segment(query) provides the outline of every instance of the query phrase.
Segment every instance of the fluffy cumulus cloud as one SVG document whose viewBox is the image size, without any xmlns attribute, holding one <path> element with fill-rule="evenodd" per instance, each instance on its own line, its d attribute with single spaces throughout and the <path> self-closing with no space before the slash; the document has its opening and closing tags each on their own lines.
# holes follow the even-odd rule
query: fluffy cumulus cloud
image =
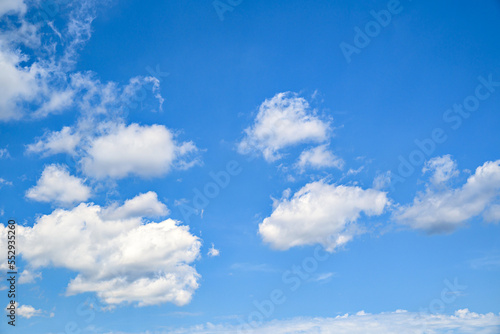
<svg viewBox="0 0 500 334">
<path fill-rule="evenodd" d="M 146 193 L 138 195 L 132 199 L 126 200 L 124 204 L 120 206 L 116 203 L 113 204 L 102 210 L 102 215 L 107 219 L 122 219 L 140 217 L 144 216 L 149 217 L 159 217 L 168 215 L 169 211 L 166 205 L 158 200 L 158 195 L 154 192 L 151 191 Z"/>
<path fill-rule="evenodd" d="M 179 330 L 164 331 L 163 334 L 212 334 L 233 333 L 256 334 L 309 334 L 324 333 L 347 334 L 399 334 L 403 333 L 422 334 L 495 334 L 500 332 L 500 314 L 489 313 L 485 314 L 479 314 L 465 309 L 456 311 L 453 315 L 416 313 L 399 310 L 394 312 L 371 314 L 361 311 L 354 315 L 347 314 L 340 316 L 328 318 L 295 318 L 288 320 L 277 320 L 266 322 L 260 326 L 219 324 L 209 323 Z"/>
<path fill-rule="evenodd" d="M 174 133 L 162 125 L 144 125 L 134 124 L 126 125 L 122 122 L 110 121 L 96 122 L 94 118 L 81 120 L 75 127 L 64 127 L 59 131 L 48 132 L 34 143 L 27 146 L 27 153 L 38 153 L 44 156 L 48 156 L 59 153 L 70 154 L 85 174 L 96 179 L 111 178 L 121 179 L 129 176 L 150 177 L 156 177 L 164 175 L 173 169 L 185 170 L 199 164 L 199 150 L 193 142 L 178 142 Z"/>
<path fill-rule="evenodd" d="M 87 175 L 98 178 L 110 177 L 115 178 L 121 178 L 131 175 L 137 175 L 143 177 L 162 176 L 178 163 L 185 165 L 183 157 L 197 151 L 193 143 L 189 142 L 180 144 L 175 141 L 173 133 L 162 125 L 142 126 L 135 124 L 127 126 L 121 124 L 110 129 L 107 134 L 92 139 L 86 152 L 87 156 L 82 159 L 83 170 Z"/>
<path fill-rule="evenodd" d="M 328 150 L 326 145 L 320 145 L 320 146 L 303 151 L 300 155 L 296 165 L 300 170 L 304 170 L 305 168 L 309 167 L 317 169 L 328 167 L 333 167 L 338 169 L 342 169 L 344 165 L 344 160 L 336 156 L 330 151 Z"/>
<path fill-rule="evenodd" d="M 29 305 L 22 305 L 17 308 L 17 312 L 19 316 L 29 319 L 29 318 L 37 316 L 41 316 L 43 313 L 41 309 L 35 309 L 33 306 Z"/>
<path fill-rule="evenodd" d="M 115 305 L 125 303 L 134 303 L 140 306 L 169 302 L 179 305 L 184 305 L 190 301 L 194 292 L 198 287 L 199 275 L 191 264 L 200 256 L 201 240 L 189 232 L 189 228 L 171 219 L 155 222 L 146 220 L 144 216 L 155 216 L 166 213 L 166 207 L 158 204 L 156 194 L 146 193 L 135 198 L 120 207 L 115 206 L 106 208 L 90 203 L 83 203 L 70 210 L 57 209 L 50 214 L 39 217 L 33 227 L 18 226 L 22 257 L 27 261 L 29 270 L 38 270 L 44 267 L 66 268 L 77 274 L 69 283 L 66 292 L 70 295 L 94 291 L 106 304 Z M 64 233 L 54 233 L 54 231 L 64 231 Z"/>
<path fill-rule="evenodd" d="M 285 250 L 295 246 L 321 244 L 329 251 L 333 251 L 336 247 L 346 243 L 357 233 L 357 227 L 355 223 L 360 217 L 362 213 L 369 216 L 382 214 L 389 202 L 386 193 L 372 189 L 365 189 L 355 186 L 349 186 L 328 184 L 323 181 L 317 181 L 306 185 L 298 191 L 290 198 L 285 197 L 275 203 L 275 207 L 270 217 L 265 218 L 259 226 L 259 232 L 265 242 L 270 244 L 274 249 Z"/>
<path fill-rule="evenodd" d="M 435 185 L 443 184 L 453 177 L 457 176 L 459 174 L 456 162 L 452 160 L 451 155 L 446 155 L 441 157 L 436 157 L 426 162 L 422 171 L 425 173 L 428 172 L 432 174 L 430 181 Z"/>
<path fill-rule="evenodd" d="M 84 184 L 84 180 L 74 176 L 70 175 L 66 167 L 64 166 L 52 164 L 53 165 L 46 166 L 40 178 L 35 186 L 29 189 L 26 193 L 26 197 L 33 200 L 41 202 L 53 202 L 60 205 L 70 205 L 76 202 L 86 201 L 91 195 L 91 189 Z"/>
<path fill-rule="evenodd" d="M 441 233 L 450 232 L 463 225 L 472 218 L 483 214 L 486 220 L 495 220 L 497 213 L 496 209 L 500 194 L 500 160 L 487 162 L 476 169 L 475 173 L 468 178 L 465 184 L 457 188 L 428 186 L 424 192 L 417 194 L 412 203 L 401 207 L 393 214 L 396 220 L 415 229 L 423 230 L 429 233 Z M 432 161 L 439 162 L 431 179 L 431 183 L 447 181 L 451 176 L 456 175 L 454 166 L 447 157 Z"/>
<path fill-rule="evenodd" d="M 15 301 L 15 306 L 17 315 L 21 317 L 27 318 L 27 319 L 38 316 L 42 316 L 44 312 L 40 309 L 37 309 L 30 305 L 20 305 L 16 302 Z M 9 302 L 6 307 L 6 313 L 9 313 L 8 307 L 12 306 Z"/>
<path fill-rule="evenodd" d="M 245 130 L 245 136 L 238 146 L 238 151 L 243 154 L 254 152 L 258 152 L 262 154 L 267 161 L 273 161 L 280 158 L 280 150 L 287 147 L 301 143 L 310 142 L 323 142 L 327 140 L 330 129 L 329 123 L 320 119 L 310 107 L 308 102 L 303 98 L 299 97 L 294 93 L 287 92 L 277 94 L 273 98 L 265 100 L 260 107 L 253 125 Z"/>
</svg>

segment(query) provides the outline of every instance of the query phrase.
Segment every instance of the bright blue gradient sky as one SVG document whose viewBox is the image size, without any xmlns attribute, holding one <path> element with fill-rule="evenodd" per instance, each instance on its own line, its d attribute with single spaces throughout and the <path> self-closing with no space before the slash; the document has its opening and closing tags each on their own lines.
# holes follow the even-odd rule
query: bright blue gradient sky
<svg viewBox="0 0 500 334">
<path fill-rule="evenodd" d="M 500 1 L 492 1 L 250 1 L 75 1 L 1 0 L 0 9 L 0 211 L 3 225 L 12 217 L 18 222 L 19 272 L 26 271 L 22 283 L 18 281 L 18 318 L 15 330 L 1 320 L 1 333 L 154 333 L 234 333 L 245 322 L 257 333 L 314 333 L 323 332 L 354 333 L 396 333 L 411 328 L 422 334 L 427 320 L 437 316 L 435 333 L 498 333 L 500 329 L 500 149 L 500 19 Z M 264 312 L 254 305 L 267 305 L 274 290 L 281 290 L 285 300 Z M 146 280 L 161 282 L 163 276 L 178 279 L 173 286 L 138 288 Z M 365 31 L 368 24 L 379 28 L 361 48 L 358 30 Z M 388 13 L 393 10 L 385 27 L 374 25 L 373 11 Z M 234 173 L 214 188 L 213 175 L 228 169 Z M 357 45 L 357 52 L 346 56 L 341 45 Z M 85 285 L 68 294 L 77 275 Z M 292 273 L 308 263 L 317 264 L 308 272 Z M 197 206 L 210 187 L 217 193 Z M 1 246 L 5 248 L 5 230 L 0 224 Z M 166 230 L 153 231 L 156 222 Z M 0 298 L 7 306 L 6 289 Z M 327 258 L 318 262 L 315 252 Z"/>
</svg>

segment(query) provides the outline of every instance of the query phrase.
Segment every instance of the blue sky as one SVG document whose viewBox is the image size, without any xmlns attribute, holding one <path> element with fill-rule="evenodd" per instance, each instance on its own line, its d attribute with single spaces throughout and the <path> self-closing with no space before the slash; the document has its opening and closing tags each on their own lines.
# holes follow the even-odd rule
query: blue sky
<svg viewBox="0 0 500 334">
<path fill-rule="evenodd" d="M 5 316 L 0 325 L 1 333 L 370 333 L 498 333 L 500 329 L 499 287 L 500 253 L 500 138 L 499 1 L 364 1 L 185 1 L 1 0 L 0 15 L 0 246 L 6 250 L 7 219 L 17 220 L 19 264 L 16 329 L 8 325 Z M 9 301 L 5 281 L 0 290 L 5 306 Z M 7 260 L 0 265 L 4 277 Z"/>
</svg>

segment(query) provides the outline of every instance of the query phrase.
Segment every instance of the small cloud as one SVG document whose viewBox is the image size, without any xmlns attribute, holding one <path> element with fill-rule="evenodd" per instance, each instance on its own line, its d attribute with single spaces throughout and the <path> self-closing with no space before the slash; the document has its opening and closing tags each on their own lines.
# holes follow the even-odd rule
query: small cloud
<svg viewBox="0 0 500 334">
<path fill-rule="evenodd" d="M 315 282 L 326 283 L 330 281 L 335 275 L 335 273 L 331 272 L 327 272 L 329 273 L 322 273 L 318 274 L 311 278 L 311 281 Z"/>
<path fill-rule="evenodd" d="M 327 149 L 327 145 L 321 145 L 308 150 L 305 150 L 301 153 L 297 162 L 295 166 L 301 170 L 299 171 L 304 171 L 308 166 L 315 169 L 328 168 L 333 167 L 342 170 L 344 166 L 344 161 L 340 158 L 336 156 L 330 151 Z"/>
<path fill-rule="evenodd" d="M 215 248 L 213 242 L 212 245 L 207 254 L 210 257 L 215 257 L 220 255 L 220 250 L 216 249 Z"/>
<path fill-rule="evenodd" d="M 364 168 L 364 166 L 362 166 L 357 169 L 352 169 L 352 168 L 348 170 L 347 174 L 348 176 L 352 175 L 356 175 L 360 173 Z"/>
<path fill-rule="evenodd" d="M 5 158 L 9 158 L 10 156 L 9 152 L 8 152 L 7 148 L 2 148 L 4 149 L 0 149 L 0 159 Z"/>
<path fill-rule="evenodd" d="M 174 200 L 174 206 L 179 206 L 184 205 L 189 203 L 188 199 L 182 198 L 178 200 Z"/>
<path fill-rule="evenodd" d="M 322 143 L 326 141 L 330 135 L 331 130 L 329 122 L 320 119 L 316 114 L 315 110 L 311 109 L 309 103 L 303 98 L 292 92 L 277 93 L 272 99 L 267 99 L 262 103 L 256 116 L 253 125 L 244 130 L 245 135 L 242 141 L 238 145 L 238 152 L 242 154 L 257 153 L 262 155 L 266 161 L 271 162 L 278 160 L 282 157 L 281 150 L 285 148 L 304 143 Z"/>
<path fill-rule="evenodd" d="M 391 171 L 387 171 L 387 172 L 380 174 L 378 174 L 375 178 L 373 182 L 373 188 L 378 190 L 382 190 L 383 189 L 390 185 L 391 181 Z"/>
<path fill-rule="evenodd" d="M 6 180 L 2 178 L 0 178 L 0 188 L 4 185 L 8 186 L 12 186 L 12 182 Z"/>
<path fill-rule="evenodd" d="M 452 159 L 450 154 L 439 157 L 433 158 L 426 162 L 422 170 L 423 174 L 429 172 L 432 174 L 431 179 L 432 184 L 437 185 L 443 184 L 450 179 L 455 176 L 459 175 L 456 162 Z"/>
<path fill-rule="evenodd" d="M 17 315 L 28 319 L 32 317 L 41 316 L 43 315 L 43 311 L 40 309 L 35 309 L 33 306 L 29 305 L 24 305 L 18 306 L 20 305 L 16 302 L 14 303 Z M 9 309 L 8 309 L 11 305 L 10 303 L 5 307 L 6 313 L 9 313 Z"/>
<path fill-rule="evenodd" d="M 20 274 L 19 283 L 20 284 L 24 284 L 35 283 L 36 279 L 38 278 L 42 278 L 42 274 L 29 271 L 30 270 L 25 270 Z"/>
</svg>

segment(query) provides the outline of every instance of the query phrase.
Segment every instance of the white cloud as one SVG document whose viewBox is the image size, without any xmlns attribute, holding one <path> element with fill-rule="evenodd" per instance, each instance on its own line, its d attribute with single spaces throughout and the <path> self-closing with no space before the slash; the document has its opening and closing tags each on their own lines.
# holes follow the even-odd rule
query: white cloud
<svg viewBox="0 0 500 334">
<path fill-rule="evenodd" d="M 493 211 L 484 211 L 497 200 L 500 194 L 500 160 L 487 162 L 477 168 L 474 174 L 470 176 L 462 187 L 454 189 L 446 187 L 443 189 L 432 189 L 428 187 L 424 193 L 418 193 L 412 204 L 403 206 L 393 214 L 395 219 L 401 223 L 409 226 L 415 229 L 420 229 L 432 233 L 437 233 L 450 232 L 463 225 L 470 219 L 483 213 L 485 214 L 487 219 L 494 217 Z M 447 178 L 450 174 L 445 172 L 444 174 L 439 172 L 436 180 L 442 181 Z M 494 206 L 489 210 L 494 210 Z M 453 169 L 446 168 L 449 171 Z"/>
<path fill-rule="evenodd" d="M 36 279 L 40 279 L 42 278 L 42 274 L 39 272 L 33 272 L 29 270 L 25 269 L 20 275 L 19 280 L 19 284 L 26 284 L 35 283 Z"/>
<path fill-rule="evenodd" d="M 350 168 L 347 172 L 346 174 L 347 176 L 356 175 L 363 171 L 365 167 L 366 166 L 361 166 L 357 169 Z"/>
<path fill-rule="evenodd" d="M 98 178 L 121 178 L 131 175 L 137 175 L 143 177 L 161 176 L 165 174 L 178 163 L 185 165 L 184 156 L 197 151 L 196 145 L 189 143 L 178 144 L 174 139 L 174 135 L 165 127 L 161 125 L 143 126 L 132 124 L 128 126 L 120 124 L 113 127 L 105 134 L 91 140 L 87 152 L 87 156 L 82 159 L 83 170 L 87 175 Z"/>
<path fill-rule="evenodd" d="M 331 280 L 331 278 L 335 276 L 335 273 L 331 272 L 327 272 L 329 273 L 323 273 L 315 275 L 311 280 L 317 282 L 327 282 Z"/>
<path fill-rule="evenodd" d="M 8 152 L 7 148 L 2 148 L 4 149 L 0 149 L 0 159 L 5 158 L 6 158 L 10 157 L 9 150 Z"/>
<path fill-rule="evenodd" d="M 0 73 L 3 73 L 0 77 L 0 121 L 12 119 L 17 119 L 22 116 L 20 106 L 23 100 L 32 101 L 36 96 L 39 89 L 36 80 L 38 69 L 34 64 L 29 68 L 18 66 L 21 62 L 27 60 L 26 57 L 12 50 L 0 39 Z"/>
<path fill-rule="evenodd" d="M 16 314 L 20 316 L 28 319 L 32 317 L 41 316 L 44 312 L 40 309 L 35 309 L 33 306 L 29 305 L 23 305 L 19 306 L 19 305 L 16 301 L 15 305 L 16 309 Z M 6 307 L 6 310 L 10 305 L 9 303 Z"/>
<path fill-rule="evenodd" d="M 295 246 L 321 244 L 329 251 L 333 251 L 336 247 L 346 243 L 354 236 L 357 228 L 355 222 L 360 218 L 361 212 L 369 216 L 382 214 L 388 203 L 386 193 L 371 189 L 365 190 L 359 187 L 327 184 L 323 181 L 317 181 L 306 185 L 293 195 L 291 199 L 284 198 L 277 202 L 271 216 L 263 220 L 259 227 L 259 232 L 265 242 L 270 244 L 274 249 L 285 250 Z"/>
<path fill-rule="evenodd" d="M 70 68 L 61 59 L 56 50 L 61 48 L 65 50 L 69 47 L 62 42 L 56 45 L 50 34 L 42 33 L 39 25 L 30 22 L 31 16 L 29 18 L 23 15 L 27 8 L 23 1 L 3 0 L 0 6 L 0 14 L 7 13 L 15 15 L 15 19 L 19 24 L 12 24 L 12 20 L 2 17 L 0 19 L 5 19 L 5 27 L 0 34 L 0 84 L 0 120 L 5 121 L 19 119 L 26 116 L 35 117 L 42 117 L 55 112 L 59 112 L 71 106 L 73 102 L 72 98 L 75 93 L 68 83 L 68 72 Z M 85 9 L 86 5 L 74 6 L 73 13 L 80 13 L 80 18 L 83 22 L 88 14 Z M 70 44 L 74 41 L 73 36 L 69 36 L 68 28 L 60 41 L 66 41 Z M 20 47 L 21 45 L 29 50 L 23 51 Z"/>
<path fill-rule="evenodd" d="M 71 106 L 74 102 L 74 97 L 76 93 L 71 87 L 69 87 L 62 91 L 57 91 L 47 98 L 47 100 L 41 104 L 40 108 L 35 112 L 35 117 L 44 117 L 52 113 L 56 113 L 57 112 L 65 109 Z"/>
<path fill-rule="evenodd" d="M 0 189 L 3 185 L 12 186 L 12 182 L 10 181 L 8 181 L 2 178 L 0 178 Z"/>
<path fill-rule="evenodd" d="M 17 13 L 23 14 L 25 13 L 27 8 L 23 0 L 2 0 L 0 3 L 0 17 L 6 14 L 10 14 Z"/>
<path fill-rule="evenodd" d="M 441 157 L 436 157 L 426 162 L 422 170 L 424 173 L 428 172 L 432 172 L 431 181 L 434 185 L 438 185 L 443 184 L 451 178 L 456 176 L 459 174 L 456 162 L 452 160 L 450 155 L 445 155 Z"/>
<path fill-rule="evenodd" d="M 126 86 L 111 82 L 101 82 L 93 72 L 74 72 L 78 51 L 91 37 L 91 25 L 95 15 L 95 2 L 85 1 L 70 7 L 60 18 L 67 23 L 58 26 L 50 25 L 52 30 L 41 32 L 39 25 L 31 24 L 19 9 L 23 2 L 10 0 L 0 5 L 0 13 L 9 12 L 18 16 L 12 19 L 20 21 L 20 25 L 5 23 L 6 29 L 0 33 L 0 120 L 5 121 L 26 117 L 37 118 L 44 117 L 51 113 L 72 109 L 82 113 L 74 126 L 66 126 L 58 131 L 47 132 L 33 144 L 27 146 L 27 152 L 38 153 L 47 156 L 60 153 L 70 154 L 81 163 L 83 171 L 96 178 L 120 178 L 132 175 L 147 177 L 163 175 L 173 168 L 186 169 L 200 163 L 197 157 L 192 158 L 198 150 L 192 142 L 177 143 L 172 132 L 161 125 L 141 126 L 134 124 L 125 127 L 123 117 L 134 108 L 146 109 L 150 107 L 150 99 L 146 99 L 146 85 L 151 86 L 152 98 L 160 107 L 151 107 L 151 110 L 161 110 L 163 101 L 160 90 L 159 78 L 138 76 L 130 79 Z M 29 50 L 22 52 L 21 43 Z"/>
<path fill-rule="evenodd" d="M 343 169 L 344 161 L 340 158 L 336 156 L 330 151 L 327 149 L 327 145 L 320 145 L 320 146 L 306 150 L 301 153 L 297 162 L 296 166 L 302 170 L 308 167 L 311 167 L 317 169 L 327 167 L 334 167 L 338 169 Z"/>
<path fill-rule="evenodd" d="M 138 195 L 132 199 L 126 200 L 122 206 L 118 206 L 116 203 L 103 210 L 102 214 L 107 220 L 114 219 L 124 219 L 140 217 L 159 217 L 168 215 L 169 211 L 166 205 L 158 201 L 158 195 L 154 192 L 151 191 L 146 193 Z"/>
<path fill-rule="evenodd" d="M 199 325 L 184 329 L 164 331 L 163 334 L 212 334 L 233 333 L 256 334 L 285 334 L 324 333 L 347 334 L 399 334 L 403 333 L 422 334 L 497 334 L 500 329 L 500 314 L 489 313 L 481 314 L 471 312 L 467 309 L 457 311 L 452 315 L 417 313 L 398 310 L 400 311 L 375 314 L 371 314 L 361 311 L 354 315 L 345 314 L 341 316 L 325 318 L 319 317 L 314 318 L 300 317 L 287 320 L 276 320 L 265 322 L 260 326 L 220 324 L 208 323 L 204 325 Z"/>
<path fill-rule="evenodd" d="M 144 89 L 145 84 L 152 83 L 156 98 L 162 98 L 157 91 L 159 87 L 159 80 L 151 77 L 140 77 L 132 78 L 129 84 L 120 89 L 117 84 L 110 82 L 103 84 L 91 74 L 74 73 L 71 77 L 71 85 L 73 90 L 78 93 L 75 99 L 75 103 L 81 114 L 76 124 L 72 126 L 66 126 L 58 131 L 47 132 L 26 148 L 27 153 L 38 153 L 45 157 L 60 153 L 68 154 L 83 167 L 83 171 L 96 178 L 112 177 L 119 178 L 134 174 L 145 177 L 163 175 L 173 167 L 181 170 L 190 168 L 200 163 L 197 154 L 198 150 L 194 143 L 190 142 L 177 143 L 174 139 L 174 134 L 162 125 L 142 126 L 135 124 L 126 126 L 122 115 L 126 113 L 128 109 L 139 107 L 138 102 L 134 100 L 140 89 Z M 157 155 L 151 152 L 157 150 Z M 141 105 L 146 102 L 141 100 Z"/>
<path fill-rule="evenodd" d="M 64 166 L 52 164 L 53 165 L 46 166 L 40 178 L 35 186 L 29 189 L 26 193 L 26 197 L 33 200 L 41 202 L 53 202 L 60 205 L 69 205 L 78 202 L 86 201 L 91 195 L 91 189 L 85 185 L 83 180 L 77 177 L 70 175 L 66 167 Z"/>
<path fill-rule="evenodd" d="M 391 181 L 391 171 L 387 171 L 387 172 L 379 174 L 376 176 L 373 182 L 373 188 L 379 190 L 383 189 L 390 185 Z"/>
<path fill-rule="evenodd" d="M 198 237 L 191 234 L 188 227 L 180 225 L 178 221 L 170 219 L 159 222 L 150 222 L 140 217 L 117 219 L 108 218 L 109 210 L 98 205 L 83 203 L 70 210 L 57 209 L 50 214 L 39 217 L 33 227 L 18 226 L 19 244 L 24 246 L 19 251 L 32 270 L 48 267 L 65 268 L 77 274 L 68 284 L 67 295 L 71 295 L 88 292 L 94 292 L 107 304 L 135 303 L 140 306 L 171 302 L 177 305 L 185 305 L 190 301 L 194 292 L 198 287 L 199 275 L 191 264 L 199 257 L 201 242 Z M 139 200 L 126 203 L 122 209 L 114 208 L 118 212 L 127 212 L 134 203 L 142 202 L 145 196 L 140 194 Z M 157 203 L 151 201 L 153 208 L 140 207 L 147 212 L 154 212 L 158 210 Z M 54 231 L 64 231 L 64 233 L 54 233 Z M 136 216 L 137 212 L 130 215 Z"/>
<path fill-rule="evenodd" d="M 27 146 L 27 151 L 33 153 L 40 153 L 45 156 L 56 154 L 60 153 L 75 154 L 75 150 L 77 146 L 80 142 L 81 138 L 80 134 L 74 132 L 71 127 L 65 126 L 60 131 L 50 132 L 47 133 L 40 139 L 35 143 Z"/>
<path fill-rule="evenodd" d="M 217 249 L 215 249 L 213 242 L 212 245 L 207 254 L 210 257 L 215 257 L 220 255 L 220 251 Z"/>
<path fill-rule="evenodd" d="M 253 125 L 245 130 L 245 136 L 238 146 L 238 151 L 243 154 L 249 153 L 254 151 L 262 153 L 264 157 L 267 161 L 273 161 L 279 159 L 281 156 L 279 152 L 283 148 L 306 142 L 323 142 L 327 140 L 330 129 L 330 124 L 319 119 L 311 109 L 307 101 L 303 98 L 299 97 L 294 93 L 287 92 L 277 94 L 271 99 L 266 99 L 262 104 L 256 117 Z"/>
<path fill-rule="evenodd" d="M 128 85 L 123 88 L 112 82 L 103 84 L 90 72 L 74 72 L 79 49 L 91 38 L 91 25 L 95 16 L 95 3 L 91 1 L 83 1 L 69 7 L 70 11 L 61 12 L 60 19 L 66 21 L 65 25 L 57 30 L 51 22 L 47 22 L 52 32 L 42 31 L 41 25 L 30 22 L 33 17 L 22 16 L 27 6 L 20 0 L 2 0 L 0 7 L 0 16 L 5 13 L 14 14 L 17 25 L 6 21 L 5 28 L 0 31 L 0 100 L 0 120 L 5 121 L 19 119 L 26 117 L 38 118 L 73 108 L 83 113 L 93 115 L 110 111 L 110 109 L 121 110 L 140 106 L 131 99 L 147 84 L 152 85 L 152 92 L 159 103 L 160 111 L 163 100 L 159 88 L 159 79 L 152 77 L 136 77 L 131 79 Z M 146 99 L 141 99 L 141 108 L 146 106 Z M 21 45 L 30 50 L 22 51 Z M 0 18 L 7 20 L 5 16 Z"/>
<path fill-rule="evenodd" d="M 28 319 L 35 316 L 39 316 L 42 315 L 42 310 L 40 309 L 35 309 L 33 306 L 29 305 L 21 305 L 17 310 L 17 314 L 20 316 Z"/>
</svg>

